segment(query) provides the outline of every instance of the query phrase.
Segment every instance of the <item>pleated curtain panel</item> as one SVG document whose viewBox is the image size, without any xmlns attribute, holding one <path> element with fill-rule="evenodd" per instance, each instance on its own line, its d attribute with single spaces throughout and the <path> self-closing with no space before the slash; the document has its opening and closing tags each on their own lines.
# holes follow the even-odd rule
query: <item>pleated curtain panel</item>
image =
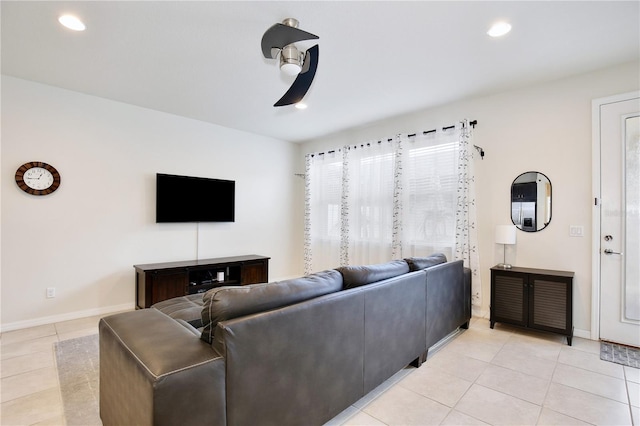
<svg viewBox="0 0 640 426">
<path fill-rule="evenodd" d="M 323 153 L 308 154 L 305 159 L 305 225 L 304 266 L 306 274 L 338 266 L 374 264 L 402 258 L 426 256 L 438 252 L 444 253 L 448 259 L 461 259 L 473 272 L 473 304 L 479 307 L 481 303 L 481 288 L 477 242 L 474 166 L 472 131 L 466 119 L 457 125 L 438 131 L 431 131 L 413 135 L 397 135 L 393 138 L 347 146 Z"/>
</svg>

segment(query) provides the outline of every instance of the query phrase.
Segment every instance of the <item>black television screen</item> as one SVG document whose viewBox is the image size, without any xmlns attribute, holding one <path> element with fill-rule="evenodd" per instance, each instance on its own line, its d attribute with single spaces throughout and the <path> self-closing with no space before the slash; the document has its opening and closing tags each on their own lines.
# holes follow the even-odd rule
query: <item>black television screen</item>
<svg viewBox="0 0 640 426">
<path fill-rule="evenodd" d="M 177 222 L 235 222 L 235 181 L 184 176 L 163 174 L 157 173 L 156 178 L 156 223 Z"/>
</svg>

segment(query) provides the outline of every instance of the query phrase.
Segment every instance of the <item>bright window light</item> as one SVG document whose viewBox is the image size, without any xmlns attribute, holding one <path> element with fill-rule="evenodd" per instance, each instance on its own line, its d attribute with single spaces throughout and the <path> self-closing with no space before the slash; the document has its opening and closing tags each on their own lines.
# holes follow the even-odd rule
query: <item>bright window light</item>
<svg viewBox="0 0 640 426">
<path fill-rule="evenodd" d="M 84 31 L 86 28 L 85 24 L 76 17 L 71 15 L 61 15 L 58 20 L 61 24 L 67 28 L 76 31 Z"/>
<path fill-rule="evenodd" d="M 307 104 L 303 103 L 304 102 L 299 102 L 295 104 L 295 107 L 298 109 L 305 109 L 307 108 Z"/>
<path fill-rule="evenodd" d="M 510 32 L 511 28 L 512 28 L 510 24 L 505 22 L 498 22 L 493 25 L 489 30 L 487 34 L 492 37 L 499 37 L 504 35 Z"/>
</svg>

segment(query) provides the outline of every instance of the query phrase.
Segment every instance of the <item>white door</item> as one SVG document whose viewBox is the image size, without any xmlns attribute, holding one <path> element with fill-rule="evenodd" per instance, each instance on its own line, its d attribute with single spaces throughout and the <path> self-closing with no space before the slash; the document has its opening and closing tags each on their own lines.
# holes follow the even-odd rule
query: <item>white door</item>
<svg viewBox="0 0 640 426">
<path fill-rule="evenodd" d="M 599 339 L 640 347 L 640 97 L 635 93 L 603 100 L 599 105 L 599 157 L 600 161 L 599 232 L 597 245 L 599 266 L 599 312 L 600 320 Z"/>
</svg>

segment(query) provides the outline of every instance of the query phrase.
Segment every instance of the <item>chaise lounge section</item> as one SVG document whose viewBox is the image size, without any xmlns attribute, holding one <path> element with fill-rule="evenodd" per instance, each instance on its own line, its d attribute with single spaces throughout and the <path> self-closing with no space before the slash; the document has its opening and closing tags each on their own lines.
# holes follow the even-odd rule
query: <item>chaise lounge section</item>
<svg viewBox="0 0 640 426">
<path fill-rule="evenodd" d="M 459 327 L 466 327 L 471 316 L 470 272 L 458 261 L 447 262 L 442 254 L 427 258 L 400 260 L 377 265 L 343 267 L 287 281 L 212 289 L 203 296 L 188 296 L 159 303 L 152 308 L 105 317 L 100 322 L 100 412 L 104 424 L 175 425 L 319 425 L 329 420 L 410 363 L 418 367 L 425 361 L 428 348 Z"/>
</svg>

